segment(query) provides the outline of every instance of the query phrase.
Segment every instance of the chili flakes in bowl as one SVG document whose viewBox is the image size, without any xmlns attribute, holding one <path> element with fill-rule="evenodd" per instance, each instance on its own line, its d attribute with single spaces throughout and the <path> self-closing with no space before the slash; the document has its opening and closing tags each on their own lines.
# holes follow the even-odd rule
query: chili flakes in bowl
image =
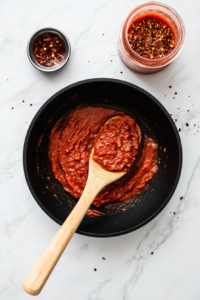
<svg viewBox="0 0 200 300">
<path fill-rule="evenodd" d="M 65 56 L 65 45 L 62 39 L 58 37 L 58 35 L 48 32 L 45 33 L 37 37 L 34 44 L 34 48 L 33 51 L 35 58 L 39 64 L 44 66 L 51 67 L 58 64 L 62 61 Z"/>
</svg>

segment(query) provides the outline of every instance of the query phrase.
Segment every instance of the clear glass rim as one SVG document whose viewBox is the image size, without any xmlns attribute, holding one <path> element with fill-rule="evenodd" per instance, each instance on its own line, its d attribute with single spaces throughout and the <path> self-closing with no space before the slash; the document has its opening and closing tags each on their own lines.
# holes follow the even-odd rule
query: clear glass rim
<svg viewBox="0 0 200 300">
<path fill-rule="evenodd" d="M 179 14 L 171 7 L 163 3 L 153 1 L 149 1 L 138 5 L 133 7 L 128 15 L 125 19 L 122 25 L 121 29 L 122 45 L 121 45 L 123 49 L 131 60 L 137 64 L 142 65 L 146 67 L 155 68 L 159 67 L 164 66 L 172 62 L 180 53 L 184 45 L 185 39 L 185 26 L 183 21 Z M 145 10 L 149 10 L 154 8 L 158 11 L 168 13 L 172 17 L 176 24 L 179 30 L 179 35 L 177 40 L 176 45 L 172 52 L 164 57 L 155 60 L 151 60 L 143 57 L 136 53 L 130 46 L 127 33 L 131 22 L 132 22 L 133 18 L 137 16 L 141 12 L 145 12 Z"/>
</svg>

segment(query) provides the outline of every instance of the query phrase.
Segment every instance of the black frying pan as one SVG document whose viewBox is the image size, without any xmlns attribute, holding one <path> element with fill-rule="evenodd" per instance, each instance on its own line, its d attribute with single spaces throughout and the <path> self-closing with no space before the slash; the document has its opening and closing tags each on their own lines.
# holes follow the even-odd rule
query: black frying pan
<svg viewBox="0 0 200 300">
<path fill-rule="evenodd" d="M 171 198 L 178 183 L 182 166 L 182 148 L 178 132 L 170 116 L 162 104 L 146 91 L 132 84 L 123 81 L 112 79 L 91 79 L 73 84 L 63 89 L 51 97 L 40 109 L 34 118 L 28 130 L 26 137 L 24 146 L 23 159 L 25 176 L 32 195 L 43 210 L 55 221 L 59 224 L 62 224 L 78 200 L 65 192 L 60 184 L 53 176 L 48 156 L 49 135 L 54 125 L 64 113 L 68 113 L 78 105 L 102 106 L 124 111 L 136 118 L 138 125 L 142 127 L 145 134 L 156 139 L 159 146 L 158 157 L 160 161 L 158 173 L 153 178 L 146 189 L 139 195 L 125 204 L 117 204 L 113 206 L 102 207 L 98 209 L 103 214 L 100 216 L 85 216 L 77 231 L 78 233 L 90 236 L 101 237 L 106 237 L 115 236 L 127 233 L 137 229 L 144 225 L 154 218 L 165 206 Z M 162 151 L 165 147 L 167 152 Z"/>
</svg>

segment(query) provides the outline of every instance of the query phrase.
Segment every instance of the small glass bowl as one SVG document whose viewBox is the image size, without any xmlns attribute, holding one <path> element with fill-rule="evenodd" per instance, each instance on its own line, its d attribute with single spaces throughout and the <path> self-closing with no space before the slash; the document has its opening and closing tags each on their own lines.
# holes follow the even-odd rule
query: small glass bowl
<svg viewBox="0 0 200 300">
<path fill-rule="evenodd" d="M 68 62 L 71 52 L 71 47 L 70 42 L 68 38 L 64 33 L 57 29 L 48 27 L 50 28 L 44 28 L 39 30 L 33 34 L 28 42 L 27 47 L 27 53 L 29 60 L 34 67 L 39 70 L 45 72 L 53 72 L 58 70 L 62 68 Z M 65 56 L 60 63 L 54 66 L 50 67 L 39 64 L 36 59 L 33 52 L 34 46 L 35 41 L 37 37 L 45 33 L 50 33 L 48 32 L 55 34 L 61 39 L 63 40 L 65 47 Z"/>
<path fill-rule="evenodd" d="M 146 74 L 155 73 L 163 69 L 173 61 L 180 53 L 183 48 L 185 40 L 185 28 L 183 20 L 180 16 L 174 9 L 167 5 L 162 3 L 152 1 L 146 3 L 135 6 L 130 12 L 123 22 L 120 30 L 120 34 L 118 44 L 118 51 L 121 59 L 126 66 L 133 71 L 140 73 Z M 129 28 L 134 21 L 134 20 L 142 17 L 152 13 L 162 18 L 168 23 L 169 23 L 175 35 L 175 46 L 172 52 L 164 57 L 157 59 L 148 59 L 141 56 L 134 51 L 131 47 L 128 40 L 128 35 L 127 33 Z"/>
</svg>

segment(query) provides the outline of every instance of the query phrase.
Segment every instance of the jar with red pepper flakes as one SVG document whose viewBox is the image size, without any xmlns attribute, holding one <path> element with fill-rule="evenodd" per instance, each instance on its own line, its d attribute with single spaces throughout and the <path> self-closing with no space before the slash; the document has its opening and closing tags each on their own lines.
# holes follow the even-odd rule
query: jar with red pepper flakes
<svg viewBox="0 0 200 300">
<path fill-rule="evenodd" d="M 133 9 L 125 19 L 121 27 L 118 45 L 118 50 L 120 57 L 125 65 L 133 71 L 140 73 L 154 73 L 163 69 L 175 59 L 181 51 L 183 47 L 185 39 L 185 29 L 183 21 L 177 12 L 172 8 L 165 4 L 156 2 L 149 2 L 147 3 L 138 5 Z"/>
</svg>

